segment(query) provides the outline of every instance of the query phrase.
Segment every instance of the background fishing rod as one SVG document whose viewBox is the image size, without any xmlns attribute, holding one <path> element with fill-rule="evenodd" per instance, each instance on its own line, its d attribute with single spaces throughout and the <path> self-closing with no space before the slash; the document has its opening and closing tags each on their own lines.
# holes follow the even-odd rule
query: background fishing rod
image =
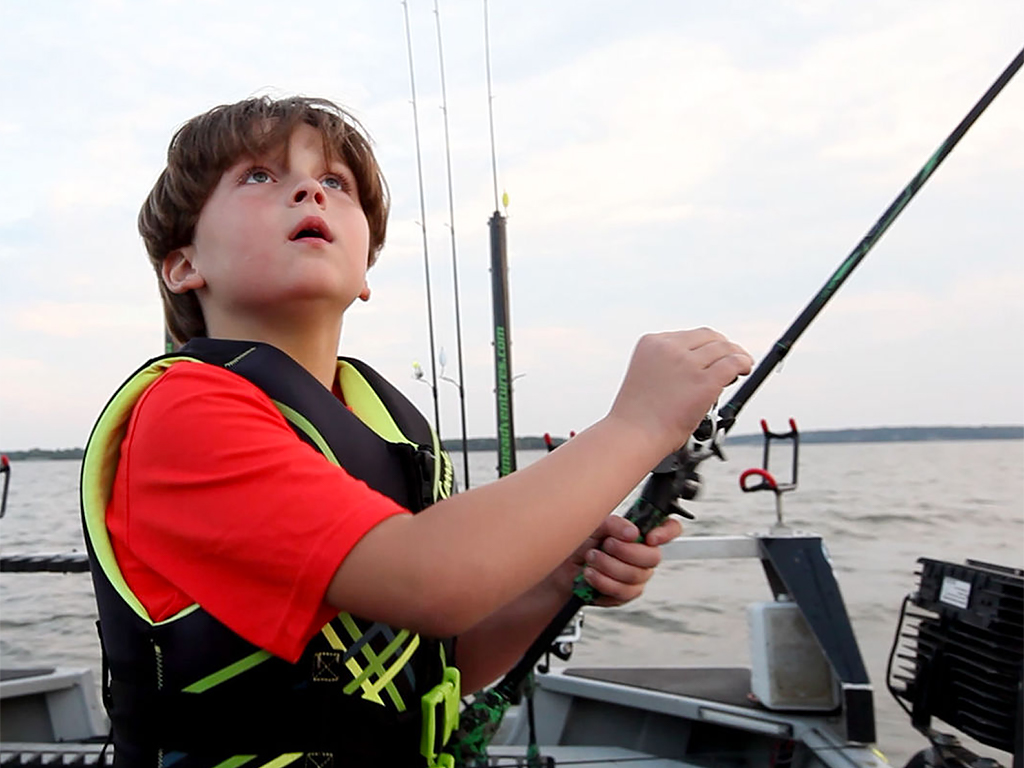
<svg viewBox="0 0 1024 768">
<path fill-rule="evenodd" d="M 516 470 L 515 438 L 513 412 L 512 384 L 514 377 L 512 371 L 509 296 L 507 280 L 507 237 L 506 218 L 499 209 L 490 58 L 488 2 L 483 0 L 484 18 L 485 55 L 494 201 L 495 209 L 489 221 L 493 325 L 493 349 L 495 368 L 495 395 L 497 426 L 498 454 L 497 474 L 500 478 Z M 507 195 L 503 195 L 503 204 L 507 208 Z"/>
<path fill-rule="evenodd" d="M 434 330 L 433 326 L 432 297 L 429 263 L 425 205 L 416 95 L 412 46 L 408 7 L 406 0 L 402 0 L 406 32 L 414 131 L 420 210 L 420 225 L 423 243 L 425 285 L 431 367 L 431 383 L 434 412 L 434 425 L 438 440 L 442 439 L 440 426 Z"/>
<path fill-rule="evenodd" d="M 449 213 L 449 227 L 450 231 L 456 339 L 458 371 L 458 379 L 457 386 L 460 402 L 462 451 L 464 470 L 464 489 L 468 489 L 470 485 L 465 396 L 460 304 L 456 244 L 450 138 L 440 14 L 438 0 L 434 1 L 434 9 L 436 25 L 442 103 L 441 108 L 443 117 Z"/>
<path fill-rule="evenodd" d="M 1024 54 L 1022 50 L 926 163 L 836 271 L 735 394 L 715 415 L 709 414 L 684 446 L 664 459 L 652 471 L 639 496 L 625 516 L 638 527 L 640 540 L 674 513 L 693 518 L 678 502 L 696 498 L 700 481 L 695 468 L 711 455 L 721 458 L 720 441 L 735 422 L 738 413 L 854 268 L 867 254 L 936 169 L 1024 63 Z M 502 715 L 560 632 L 583 606 L 593 603 L 600 595 L 580 574 L 576 579 L 572 595 L 513 668 L 493 687 L 479 694 L 463 713 L 456 746 L 456 761 L 463 765 L 486 765 L 486 745 L 500 723 Z"/>
</svg>

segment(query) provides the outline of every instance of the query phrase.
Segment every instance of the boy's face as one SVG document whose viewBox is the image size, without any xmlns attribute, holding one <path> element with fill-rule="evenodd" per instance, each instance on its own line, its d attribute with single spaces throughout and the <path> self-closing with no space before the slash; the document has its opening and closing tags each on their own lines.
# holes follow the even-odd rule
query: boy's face
<svg viewBox="0 0 1024 768">
<path fill-rule="evenodd" d="M 357 297 L 369 295 L 366 279 L 369 242 L 368 226 L 351 170 L 341 161 L 325 158 L 321 134 L 315 128 L 302 123 L 289 138 L 287 146 L 262 158 L 243 158 L 225 172 L 200 213 L 192 244 L 179 251 L 189 270 L 186 287 L 196 289 L 211 336 L 226 323 L 233 327 L 250 320 L 263 325 L 278 315 L 294 319 L 310 310 L 338 317 Z"/>
</svg>

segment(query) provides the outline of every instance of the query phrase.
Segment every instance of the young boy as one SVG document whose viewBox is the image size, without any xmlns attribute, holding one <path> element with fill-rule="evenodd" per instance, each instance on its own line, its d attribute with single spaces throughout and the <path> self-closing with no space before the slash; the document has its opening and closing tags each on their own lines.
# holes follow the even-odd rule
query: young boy
<svg viewBox="0 0 1024 768">
<path fill-rule="evenodd" d="M 443 742 L 460 692 L 478 688 L 506 672 L 566 600 L 580 567 L 608 606 L 635 599 L 660 559 L 657 546 L 681 533 L 673 519 L 637 543 L 635 526 L 609 513 L 661 458 L 682 445 L 725 385 L 751 368 L 745 351 L 708 328 L 641 338 L 609 415 L 542 460 L 499 481 L 450 497 L 452 470 L 428 424 L 400 394 L 362 362 L 336 358 L 344 314 L 356 299 L 369 300 L 367 273 L 384 243 L 388 204 L 386 187 L 366 138 L 347 113 L 325 100 L 258 98 L 212 110 L 189 121 L 171 140 L 167 165 L 140 211 L 139 227 L 160 283 L 168 327 L 182 349 L 146 364 L 115 394 L 94 428 L 83 465 L 82 502 L 110 683 L 107 699 L 118 766 L 244 766 L 444 765 Z"/>
</svg>

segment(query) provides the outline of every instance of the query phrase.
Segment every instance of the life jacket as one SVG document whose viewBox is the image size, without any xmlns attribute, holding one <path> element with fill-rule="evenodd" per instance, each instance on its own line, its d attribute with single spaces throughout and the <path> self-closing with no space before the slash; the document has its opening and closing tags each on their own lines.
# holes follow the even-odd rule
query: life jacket
<svg viewBox="0 0 1024 768">
<path fill-rule="evenodd" d="M 148 386 L 173 365 L 184 360 L 220 365 L 251 381 L 270 397 L 300 438 L 355 477 L 416 513 L 453 490 L 453 469 L 431 427 L 408 400 L 363 362 L 339 358 L 339 379 L 350 410 L 288 355 L 267 344 L 194 338 L 177 353 L 154 358 L 133 374 L 110 399 L 93 430 L 83 460 L 81 490 L 82 516 L 97 602 L 104 663 L 104 698 L 112 723 L 116 766 L 160 768 L 340 768 L 344 766 L 451 766 L 443 745 L 458 721 L 459 679 L 452 662 L 452 644 L 340 612 L 313 638 L 296 664 L 289 663 L 248 642 L 194 604 L 163 621 L 153 622 L 127 585 L 115 559 L 105 521 L 122 442 L 133 406 Z"/>
</svg>

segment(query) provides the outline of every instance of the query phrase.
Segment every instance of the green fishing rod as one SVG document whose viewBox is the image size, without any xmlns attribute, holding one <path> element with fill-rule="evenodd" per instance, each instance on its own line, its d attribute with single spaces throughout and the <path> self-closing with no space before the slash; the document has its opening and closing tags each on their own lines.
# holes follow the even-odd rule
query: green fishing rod
<svg viewBox="0 0 1024 768">
<path fill-rule="evenodd" d="M 1024 60 L 1024 49 L 1022 49 L 987 91 L 890 205 L 870 230 L 836 270 L 818 293 L 786 331 L 726 405 L 718 413 L 718 429 L 725 433 L 731 428 L 739 411 L 772 371 L 788 353 L 796 341 L 855 268 L 864 258 L 989 105 L 1021 67 Z"/>
<path fill-rule="evenodd" d="M 701 481 L 695 469 L 711 455 L 723 459 L 721 441 L 734 424 L 739 412 L 852 272 L 879 240 L 939 166 L 1024 63 L 1023 48 L 987 91 L 906 186 L 786 331 L 726 404 L 716 412 L 708 415 L 684 446 L 661 461 L 652 471 L 639 496 L 625 516 L 638 527 L 640 540 L 674 513 L 693 519 L 693 515 L 682 508 L 680 501 L 696 498 Z M 487 766 L 486 749 L 505 712 L 523 687 L 538 662 L 550 648 L 556 637 L 581 608 L 596 601 L 600 594 L 579 575 L 576 579 L 571 597 L 529 648 L 513 669 L 495 686 L 477 694 L 461 715 L 459 728 L 453 738 L 453 752 L 457 766 Z"/>
</svg>

